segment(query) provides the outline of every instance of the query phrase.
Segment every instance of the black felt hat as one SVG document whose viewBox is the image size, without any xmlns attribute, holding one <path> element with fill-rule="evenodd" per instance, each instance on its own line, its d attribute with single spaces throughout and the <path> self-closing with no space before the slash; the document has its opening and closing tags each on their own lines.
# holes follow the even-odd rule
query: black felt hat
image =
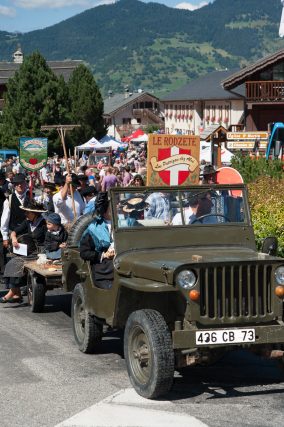
<svg viewBox="0 0 284 427">
<path fill-rule="evenodd" d="M 17 184 L 22 183 L 26 181 L 26 176 L 24 174 L 20 173 L 16 174 L 13 178 L 12 182 L 13 184 Z"/>
<path fill-rule="evenodd" d="M 107 211 L 109 202 L 108 193 L 106 192 L 99 192 L 97 197 L 96 200 L 96 212 L 100 215 L 102 215 Z"/>
<path fill-rule="evenodd" d="M 89 186 L 85 188 L 80 191 L 80 192 L 83 197 L 93 194 L 95 194 L 93 195 L 97 194 L 97 191 L 95 187 L 93 186 Z"/>
<path fill-rule="evenodd" d="M 56 183 L 50 182 L 45 182 L 43 186 L 44 188 L 48 188 L 53 191 L 56 191 Z"/>
<path fill-rule="evenodd" d="M 79 181 L 88 181 L 89 177 L 84 174 L 78 174 L 77 177 Z"/>
<path fill-rule="evenodd" d="M 72 180 L 71 185 L 74 186 L 80 186 L 81 184 L 79 180 L 77 175 L 73 173 L 71 174 Z M 67 174 L 63 177 L 64 181 L 65 182 L 66 182 L 66 178 Z"/>
<path fill-rule="evenodd" d="M 213 165 L 211 164 L 207 164 L 209 165 L 205 165 L 203 171 L 203 176 L 207 175 L 211 175 L 216 173 L 217 172 Z"/>
</svg>

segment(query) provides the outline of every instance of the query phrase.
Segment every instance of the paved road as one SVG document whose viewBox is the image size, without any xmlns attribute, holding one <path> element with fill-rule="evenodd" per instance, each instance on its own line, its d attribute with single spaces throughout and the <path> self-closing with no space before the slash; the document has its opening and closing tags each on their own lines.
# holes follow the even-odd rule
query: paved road
<svg viewBox="0 0 284 427">
<path fill-rule="evenodd" d="M 188 368 L 176 374 L 173 390 L 165 398 L 155 402 L 140 398 L 131 388 L 125 369 L 125 364 L 122 354 L 122 345 L 119 333 L 107 332 L 105 337 L 96 355 L 85 355 L 79 352 L 75 345 L 71 328 L 70 309 L 70 295 L 60 295 L 55 290 L 53 295 L 48 295 L 45 313 L 33 314 L 25 303 L 20 306 L 9 304 L 0 305 L 0 407 L 1 427 L 15 426 L 28 427 L 48 427 L 58 425 L 66 426 L 119 427 L 148 427 L 174 425 L 185 426 L 235 427 L 250 426 L 267 427 L 284 426 L 284 372 L 279 370 L 275 362 L 261 359 L 249 353 L 241 351 L 228 354 L 225 358 L 213 367 L 201 368 Z"/>
</svg>

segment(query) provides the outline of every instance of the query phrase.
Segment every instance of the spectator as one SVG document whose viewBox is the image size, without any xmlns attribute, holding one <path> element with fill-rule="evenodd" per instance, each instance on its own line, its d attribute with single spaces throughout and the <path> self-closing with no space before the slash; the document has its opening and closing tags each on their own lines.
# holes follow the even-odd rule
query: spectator
<svg viewBox="0 0 284 427">
<path fill-rule="evenodd" d="M 124 172 L 122 185 L 125 187 L 129 185 L 129 184 L 132 179 L 132 175 L 130 173 L 130 166 L 128 165 L 125 166 L 125 170 Z"/>
<path fill-rule="evenodd" d="M 93 186 L 89 186 L 82 190 L 81 193 L 82 198 L 83 197 L 86 204 L 85 207 L 83 214 L 93 213 L 95 211 L 97 192 L 96 188 Z"/>
<path fill-rule="evenodd" d="M 116 176 L 114 175 L 112 167 L 108 167 L 105 175 L 102 181 L 102 192 L 107 192 L 110 188 L 115 187 L 117 186 L 119 182 Z"/>
<path fill-rule="evenodd" d="M 161 192 L 154 192 L 150 194 L 146 200 L 146 204 L 147 202 L 149 206 L 149 208 L 145 213 L 145 218 L 149 219 L 152 218 L 163 219 L 164 221 L 168 221 L 170 220 L 169 215 L 170 208 L 169 203 L 169 201 L 166 195 Z"/>
<path fill-rule="evenodd" d="M 53 196 L 53 201 L 56 214 L 57 213 L 60 215 L 62 224 L 65 225 L 74 221 L 75 217 L 73 209 L 73 202 L 71 194 L 71 184 L 73 188 L 74 205 L 76 217 L 81 216 L 85 207 L 85 204 L 80 194 L 76 189 L 80 184 L 76 174 L 66 175 L 64 183 L 63 181 L 61 186 L 60 191 Z"/>
</svg>

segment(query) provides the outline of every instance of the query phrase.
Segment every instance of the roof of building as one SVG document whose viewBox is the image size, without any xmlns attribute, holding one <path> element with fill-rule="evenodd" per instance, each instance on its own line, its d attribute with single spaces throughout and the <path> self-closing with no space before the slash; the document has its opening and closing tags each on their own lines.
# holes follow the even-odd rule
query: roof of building
<svg viewBox="0 0 284 427">
<path fill-rule="evenodd" d="M 150 97 L 159 102 L 159 99 L 153 95 L 152 95 L 147 92 L 139 92 L 131 93 L 131 92 L 126 95 L 127 94 L 118 94 L 112 95 L 105 99 L 104 100 L 104 114 L 109 114 L 107 115 L 113 114 L 118 110 L 126 107 L 134 101 L 145 98 L 145 96 Z"/>
<path fill-rule="evenodd" d="M 50 67 L 57 76 L 63 76 L 65 81 L 67 82 L 74 69 L 84 62 L 80 60 L 67 60 L 65 61 L 47 61 L 48 66 Z M 0 62 L 0 84 L 7 84 L 8 80 L 13 77 L 15 73 L 19 68 L 23 64 L 12 62 Z"/>
<path fill-rule="evenodd" d="M 234 70 L 228 70 L 224 71 L 215 71 L 192 81 L 189 83 L 173 92 L 170 93 L 161 99 L 161 101 L 183 101 L 206 100 L 210 100 L 239 99 L 245 95 L 245 89 L 244 85 L 237 88 L 233 93 L 226 90 L 222 87 L 221 82 L 223 80 L 230 75 L 231 75 Z"/>
<path fill-rule="evenodd" d="M 239 85 L 244 83 L 247 80 L 254 74 L 267 68 L 276 63 L 284 60 L 284 48 L 278 51 L 261 59 L 254 63 L 232 74 L 226 78 L 225 77 L 221 83 L 224 89 L 230 89 L 234 88 Z"/>
<path fill-rule="evenodd" d="M 200 137 L 201 140 L 210 140 L 211 135 L 216 133 L 217 131 L 221 131 L 226 133 L 227 131 L 224 127 L 218 124 L 214 124 L 207 127 L 201 132 Z"/>
</svg>

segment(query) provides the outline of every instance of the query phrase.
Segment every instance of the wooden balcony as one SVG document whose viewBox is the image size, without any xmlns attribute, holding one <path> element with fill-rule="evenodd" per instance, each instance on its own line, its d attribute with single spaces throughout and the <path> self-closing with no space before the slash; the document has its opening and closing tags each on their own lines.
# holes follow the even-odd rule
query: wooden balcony
<svg viewBox="0 0 284 427">
<path fill-rule="evenodd" d="M 247 102 L 257 102 L 261 103 L 270 102 L 284 102 L 284 81 L 251 81 L 246 83 L 246 94 Z"/>
</svg>

